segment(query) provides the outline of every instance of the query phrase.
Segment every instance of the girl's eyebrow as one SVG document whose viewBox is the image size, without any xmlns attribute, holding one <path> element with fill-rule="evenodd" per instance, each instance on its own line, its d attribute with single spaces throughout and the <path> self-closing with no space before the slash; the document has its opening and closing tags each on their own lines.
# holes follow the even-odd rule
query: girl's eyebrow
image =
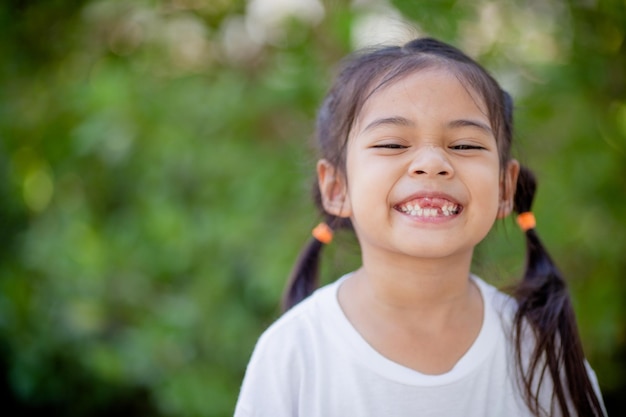
<svg viewBox="0 0 626 417">
<path fill-rule="evenodd" d="M 448 123 L 447 126 L 449 128 L 473 127 L 480 129 L 493 136 L 493 131 L 490 126 L 482 122 L 477 120 L 465 119 L 458 119 L 460 120 L 455 120 Z"/>
<path fill-rule="evenodd" d="M 389 117 L 376 119 L 367 125 L 362 131 L 363 132 L 374 129 L 380 126 L 387 125 L 399 126 L 410 127 L 414 127 L 415 123 L 408 119 L 404 117 L 398 116 L 392 116 L 394 117 Z"/>
</svg>

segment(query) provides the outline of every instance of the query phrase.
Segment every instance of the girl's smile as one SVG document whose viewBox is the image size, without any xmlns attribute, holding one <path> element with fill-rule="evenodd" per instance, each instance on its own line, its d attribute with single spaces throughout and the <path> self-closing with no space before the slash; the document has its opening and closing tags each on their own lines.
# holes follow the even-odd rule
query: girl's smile
<svg viewBox="0 0 626 417">
<path fill-rule="evenodd" d="M 463 209 L 462 205 L 455 201 L 453 197 L 442 193 L 420 193 L 410 197 L 406 200 L 398 204 L 394 205 L 395 209 L 413 218 L 418 221 L 429 222 L 433 223 L 447 220 L 460 214 Z"/>
</svg>

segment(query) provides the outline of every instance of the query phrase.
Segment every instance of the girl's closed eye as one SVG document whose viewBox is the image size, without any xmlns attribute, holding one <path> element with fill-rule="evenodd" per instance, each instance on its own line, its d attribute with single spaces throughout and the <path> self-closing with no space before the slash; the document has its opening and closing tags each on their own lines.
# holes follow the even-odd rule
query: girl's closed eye
<svg viewBox="0 0 626 417">
<path fill-rule="evenodd" d="M 488 150 L 485 146 L 478 144 L 464 143 L 460 143 L 462 144 L 455 144 L 450 146 L 450 149 L 463 151 L 474 150 Z"/>
<path fill-rule="evenodd" d="M 409 147 L 406 145 L 401 144 L 397 143 L 385 143 L 383 144 L 377 144 L 372 146 L 373 148 L 378 149 L 405 149 Z"/>
</svg>

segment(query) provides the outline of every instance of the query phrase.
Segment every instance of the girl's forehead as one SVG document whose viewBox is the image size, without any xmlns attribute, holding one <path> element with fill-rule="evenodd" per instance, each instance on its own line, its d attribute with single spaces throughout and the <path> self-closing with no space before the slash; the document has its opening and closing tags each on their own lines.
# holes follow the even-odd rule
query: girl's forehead
<svg viewBox="0 0 626 417">
<path fill-rule="evenodd" d="M 417 118 L 444 119 L 448 117 L 470 116 L 477 118 L 490 125 L 487 108 L 484 98 L 457 73 L 446 68 L 436 67 L 429 67 L 423 69 L 412 71 L 397 77 L 389 79 L 382 77 L 374 86 L 365 98 L 356 115 L 351 131 L 358 131 L 368 119 L 379 117 L 381 113 L 390 116 L 401 116 L 411 118 Z"/>
</svg>

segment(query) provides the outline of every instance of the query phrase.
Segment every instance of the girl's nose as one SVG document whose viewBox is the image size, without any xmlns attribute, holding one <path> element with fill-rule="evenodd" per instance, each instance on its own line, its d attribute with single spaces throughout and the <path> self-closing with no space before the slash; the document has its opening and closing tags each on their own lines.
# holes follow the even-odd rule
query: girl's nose
<svg viewBox="0 0 626 417">
<path fill-rule="evenodd" d="M 409 175 L 414 176 L 443 177 L 447 178 L 453 176 L 454 172 L 453 168 L 444 150 L 439 147 L 430 145 L 426 145 L 415 151 L 415 155 L 409 166 Z"/>
</svg>

